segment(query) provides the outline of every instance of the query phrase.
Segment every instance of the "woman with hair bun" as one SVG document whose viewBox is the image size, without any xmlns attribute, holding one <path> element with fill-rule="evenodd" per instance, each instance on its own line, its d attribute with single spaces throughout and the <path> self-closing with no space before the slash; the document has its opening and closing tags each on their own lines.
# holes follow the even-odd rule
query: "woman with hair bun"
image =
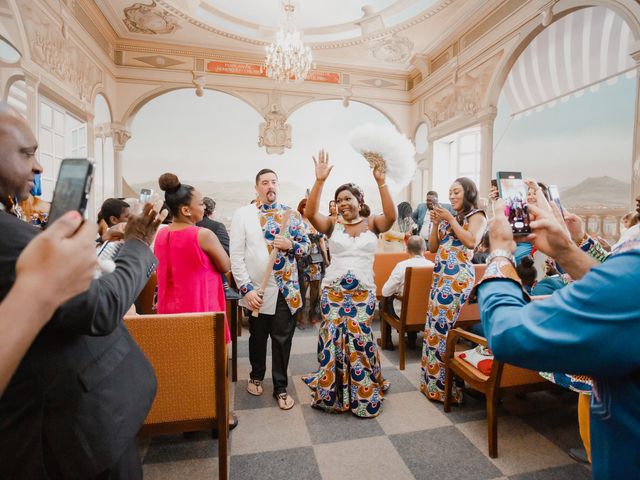
<svg viewBox="0 0 640 480">
<path fill-rule="evenodd" d="M 162 314 L 206 312 L 226 312 L 226 306 L 222 275 L 230 269 L 230 260 L 217 237 L 211 230 L 195 226 L 204 216 L 204 206 L 202 194 L 192 186 L 180 183 L 178 177 L 171 173 L 165 173 L 159 177 L 159 186 L 165 193 L 165 202 L 173 217 L 173 222 L 165 228 L 159 231 L 155 241 L 154 252 L 158 260 L 157 274 L 158 284 L 157 313 Z M 230 342 L 228 327 L 225 322 L 225 341 Z"/>
<path fill-rule="evenodd" d="M 449 190 L 449 200 L 457 216 L 436 204 L 430 214 L 433 227 L 428 241 L 429 251 L 436 254 L 434 271 L 424 335 L 421 367 L 420 390 L 431 401 L 444 401 L 445 366 L 444 359 L 448 331 L 455 326 L 461 307 L 466 301 L 474 285 L 475 273 L 471 260 L 475 247 L 480 243 L 486 227 L 486 220 L 484 212 L 478 209 L 478 191 L 474 181 L 462 176 L 454 181 Z M 455 387 L 452 392 L 453 402 L 459 404 L 462 400 L 462 392 Z"/>
<path fill-rule="evenodd" d="M 316 180 L 308 198 L 305 213 L 312 225 L 320 232 L 327 235 L 332 258 L 321 285 L 321 307 L 322 321 L 319 330 L 318 354 L 319 366 L 317 371 L 302 378 L 312 391 L 312 406 L 334 413 L 350 411 L 358 417 L 374 417 L 378 415 L 388 383 L 383 380 L 379 356 L 372 332 L 371 323 L 376 303 L 373 264 L 377 243 L 377 235 L 388 230 L 396 219 L 396 209 L 385 182 L 385 174 L 377 169 L 372 172 L 380 192 L 384 214 L 372 216 L 361 189 L 353 183 L 344 184 L 337 189 L 334 196 L 340 221 L 319 213 L 319 203 L 324 183 L 333 167 L 329 163 L 329 156 L 322 150 L 317 161 L 314 156 Z"/>
</svg>

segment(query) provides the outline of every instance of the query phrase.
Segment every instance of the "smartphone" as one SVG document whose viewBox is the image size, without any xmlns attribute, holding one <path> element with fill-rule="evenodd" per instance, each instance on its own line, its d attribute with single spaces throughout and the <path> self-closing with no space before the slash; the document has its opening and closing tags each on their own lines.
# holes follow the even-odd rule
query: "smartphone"
<svg viewBox="0 0 640 480">
<path fill-rule="evenodd" d="M 83 216 L 85 212 L 92 183 L 93 173 L 93 164 L 87 159 L 64 159 L 61 164 L 54 192 L 47 225 L 50 224 L 69 211 L 79 211 Z"/>
<path fill-rule="evenodd" d="M 556 205 L 560 211 L 563 218 L 565 217 L 563 208 L 560 199 L 559 189 L 558 189 L 557 185 L 549 185 L 548 189 L 551 197 L 551 199 Z"/>
<path fill-rule="evenodd" d="M 498 189 L 500 196 L 504 201 L 506 209 L 506 213 L 514 235 L 527 235 L 531 233 L 530 223 L 527 199 L 528 187 L 522 178 L 521 172 L 497 172 L 497 179 Z"/>
<path fill-rule="evenodd" d="M 148 202 L 149 202 L 153 194 L 153 190 L 152 189 L 142 188 L 140 191 L 140 195 L 139 197 L 140 201 L 143 205 Z"/>
</svg>

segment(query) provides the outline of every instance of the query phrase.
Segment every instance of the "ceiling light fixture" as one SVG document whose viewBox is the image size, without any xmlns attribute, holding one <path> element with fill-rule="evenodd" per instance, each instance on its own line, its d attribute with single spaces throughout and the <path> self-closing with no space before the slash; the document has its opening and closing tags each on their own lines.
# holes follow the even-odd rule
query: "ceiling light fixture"
<svg viewBox="0 0 640 480">
<path fill-rule="evenodd" d="M 284 13 L 284 19 L 283 26 L 276 32 L 276 41 L 266 47 L 266 57 L 264 67 L 267 76 L 279 82 L 300 82 L 305 79 L 312 65 L 312 56 L 311 49 L 302 42 L 301 35 L 294 24 L 295 0 L 281 0 Z"/>
</svg>

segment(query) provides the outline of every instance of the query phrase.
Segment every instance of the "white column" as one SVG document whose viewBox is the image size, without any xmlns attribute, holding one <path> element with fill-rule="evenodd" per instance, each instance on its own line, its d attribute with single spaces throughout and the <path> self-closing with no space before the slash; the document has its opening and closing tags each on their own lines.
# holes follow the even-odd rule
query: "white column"
<svg viewBox="0 0 640 480">
<path fill-rule="evenodd" d="M 479 179 L 480 184 L 478 185 L 479 193 L 482 198 L 488 198 L 490 183 L 492 176 L 493 150 L 494 143 L 493 134 L 494 123 L 497 113 L 496 107 L 491 106 L 487 112 L 482 116 L 480 124 L 481 126 L 481 153 Z"/>
<path fill-rule="evenodd" d="M 39 135 L 39 120 L 38 116 L 39 98 L 39 92 L 38 92 L 40 81 L 40 77 L 25 70 L 24 73 L 24 78 L 26 87 L 27 101 L 27 108 L 26 112 L 27 116 L 27 121 L 37 139 Z"/>
<path fill-rule="evenodd" d="M 123 180 L 122 161 L 123 151 L 126 145 L 126 143 L 131 137 L 131 133 L 122 124 L 112 123 L 111 126 L 111 135 L 113 140 L 114 152 L 114 191 L 115 197 L 122 197 L 123 193 Z"/>
</svg>

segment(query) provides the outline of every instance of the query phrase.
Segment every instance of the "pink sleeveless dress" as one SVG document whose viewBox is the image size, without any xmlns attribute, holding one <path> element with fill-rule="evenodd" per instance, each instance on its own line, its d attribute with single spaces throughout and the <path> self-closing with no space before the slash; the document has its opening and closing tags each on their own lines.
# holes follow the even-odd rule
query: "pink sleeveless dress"
<svg viewBox="0 0 640 480">
<path fill-rule="evenodd" d="M 157 310 L 158 314 L 209 312 L 226 312 L 226 303 L 221 273 L 217 271 L 211 260 L 199 245 L 198 234 L 200 227 L 192 226 L 182 230 L 172 231 L 167 228 L 161 229 L 158 233 L 155 241 L 154 252 L 158 260 L 157 275 L 158 293 Z M 225 342 L 230 343 L 229 329 L 225 318 Z"/>
</svg>

